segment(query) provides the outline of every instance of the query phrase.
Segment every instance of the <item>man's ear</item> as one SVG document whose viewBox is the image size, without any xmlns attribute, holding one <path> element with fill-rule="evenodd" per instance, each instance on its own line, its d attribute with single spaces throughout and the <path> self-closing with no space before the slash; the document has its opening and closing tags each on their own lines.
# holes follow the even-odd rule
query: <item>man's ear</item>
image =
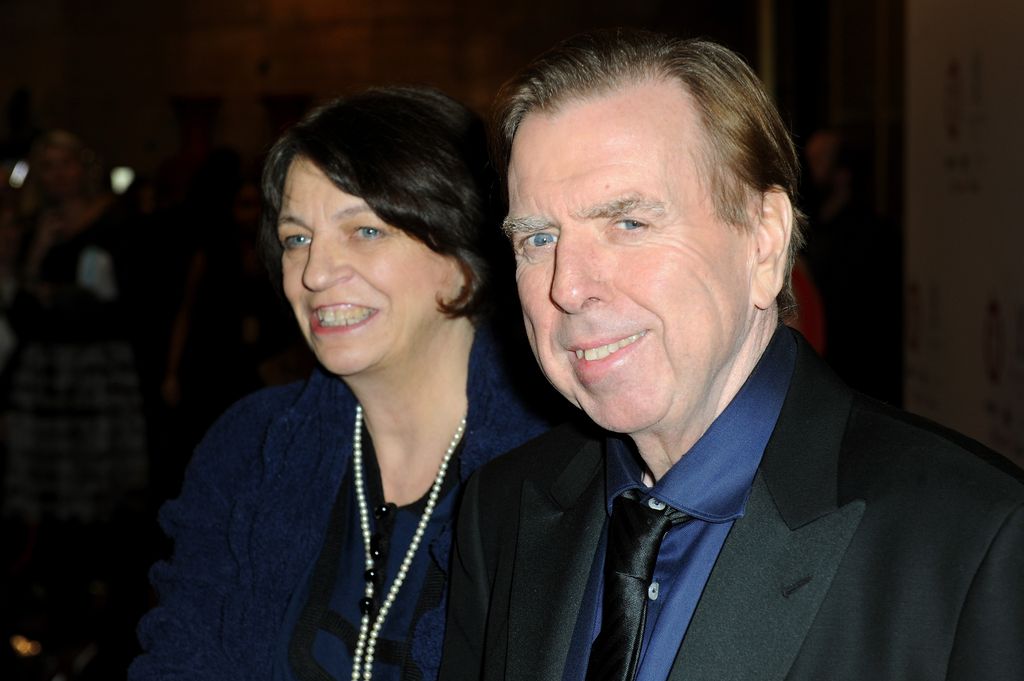
<svg viewBox="0 0 1024 681">
<path fill-rule="evenodd" d="M 776 297 L 783 286 L 787 267 L 789 246 L 793 229 L 794 213 L 792 204 L 787 193 L 776 186 L 761 194 L 760 210 L 754 215 L 754 232 L 756 249 L 751 291 L 752 301 L 758 309 L 767 310 L 774 304 Z"/>
</svg>

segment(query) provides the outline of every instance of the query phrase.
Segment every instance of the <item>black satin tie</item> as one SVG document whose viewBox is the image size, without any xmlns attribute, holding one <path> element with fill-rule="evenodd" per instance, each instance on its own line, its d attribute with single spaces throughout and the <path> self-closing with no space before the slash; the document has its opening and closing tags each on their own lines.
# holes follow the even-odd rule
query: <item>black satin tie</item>
<svg viewBox="0 0 1024 681">
<path fill-rule="evenodd" d="M 668 508 L 655 509 L 637 499 L 638 494 L 633 489 L 614 499 L 609 528 L 604 570 L 604 586 L 601 628 L 591 648 L 585 681 L 633 681 L 637 670 L 645 623 L 648 594 L 661 541 L 670 526 L 690 519 L 686 515 Z"/>
</svg>

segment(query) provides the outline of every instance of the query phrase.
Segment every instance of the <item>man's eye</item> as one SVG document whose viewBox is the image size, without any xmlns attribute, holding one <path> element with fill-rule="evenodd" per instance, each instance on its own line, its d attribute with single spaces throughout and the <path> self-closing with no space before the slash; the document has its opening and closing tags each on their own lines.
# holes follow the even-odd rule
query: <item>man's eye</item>
<svg viewBox="0 0 1024 681">
<path fill-rule="evenodd" d="M 645 223 L 635 219 L 623 219 L 619 220 L 617 224 L 625 230 L 634 230 L 639 229 L 645 226 Z"/>
<path fill-rule="evenodd" d="M 288 235 L 283 238 L 281 242 L 284 249 L 289 250 L 299 248 L 309 244 L 310 238 L 306 235 Z"/>
<path fill-rule="evenodd" d="M 383 234 L 382 230 L 376 227 L 365 226 L 357 228 L 357 234 L 364 239 L 375 239 L 380 238 Z"/>
<path fill-rule="evenodd" d="M 525 241 L 526 246 L 530 248 L 540 248 L 555 243 L 556 239 L 555 235 L 547 232 L 538 232 L 527 237 Z"/>
</svg>

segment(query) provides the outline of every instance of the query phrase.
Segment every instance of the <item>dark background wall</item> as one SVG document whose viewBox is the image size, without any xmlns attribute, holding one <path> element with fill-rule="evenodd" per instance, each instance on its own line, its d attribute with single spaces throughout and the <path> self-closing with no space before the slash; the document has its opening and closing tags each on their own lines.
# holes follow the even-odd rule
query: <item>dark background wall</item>
<svg viewBox="0 0 1024 681">
<path fill-rule="evenodd" d="M 529 58 L 571 32 L 599 26 L 636 25 L 679 34 L 712 37 L 745 54 L 770 85 L 800 140 L 820 125 L 840 125 L 852 132 L 856 142 L 872 152 L 876 208 L 888 216 L 899 215 L 900 136 L 903 2 L 836 0 L 803 3 L 796 0 L 633 0 L 515 0 L 511 2 L 376 0 L 158 0 L 154 1 L 0 0 L 0 99 L 25 86 L 30 92 L 34 121 L 39 128 L 63 127 L 78 133 L 113 165 L 127 165 L 152 175 L 168 158 L 198 156 L 211 146 L 230 145 L 255 160 L 280 128 L 313 102 L 383 81 L 433 83 L 485 113 L 498 85 Z"/>
</svg>

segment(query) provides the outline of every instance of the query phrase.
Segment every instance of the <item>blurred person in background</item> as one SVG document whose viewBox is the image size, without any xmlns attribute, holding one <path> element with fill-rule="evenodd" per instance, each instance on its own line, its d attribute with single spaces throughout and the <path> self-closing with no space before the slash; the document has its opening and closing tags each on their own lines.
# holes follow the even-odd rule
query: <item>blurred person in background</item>
<svg viewBox="0 0 1024 681">
<path fill-rule="evenodd" d="M 285 383 L 307 376 L 313 364 L 285 305 L 276 293 L 256 252 L 260 211 L 259 183 L 242 172 L 240 156 L 231 149 L 216 149 L 206 161 L 193 182 L 195 189 L 183 210 L 188 217 L 194 250 L 188 259 L 180 299 L 168 336 L 166 357 L 159 394 L 168 411 L 168 440 L 172 446 L 163 463 L 167 485 L 163 497 L 175 496 L 188 456 L 217 417 L 235 401 L 263 386 Z M 281 357 L 297 346 L 301 349 L 299 367 L 281 367 Z M 218 375 L 218 381 L 209 381 L 211 375 Z"/>
<path fill-rule="evenodd" d="M 7 319 L 7 313 L 17 288 L 19 253 L 23 225 L 17 218 L 18 193 L 5 181 L 12 171 L 13 165 L 0 165 L 0 224 L 0 386 L 6 374 L 6 368 L 16 345 L 16 338 Z M 0 429 L 0 443 L 5 441 Z M 0 388 L 0 396 L 7 392 Z"/>
<path fill-rule="evenodd" d="M 865 185 L 869 176 L 863 156 L 842 132 L 822 128 L 808 138 L 803 151 L 806 172 L 803 189 L 807 206 L 808 228 L 801 258 L 820 294 L 824 329 L 823 356 L 829 364 L 851 387 L 894 405 L 902 404 L 902 244 L 899 230 L 875 214 Z"/>
<path fill-rule="evenodd" d="M 482 125 L 466 108 L 433 89 L 385 87 L 338 100 L 314 111 L 279 140 L 268 156 L 263 175 L 264 213 L 259 234 L 271 278 L 279 284 L 318 363 L 307 382 L 260 391 L 236 404 L 209 431 L 189 465 L 181 496 L 163 507 L 160 522 L 175 544 L 172 558 L 151 572 L 161 602 L 139 625 L 144 654 L 129 668 L 130 679 L 430 679 L 436 678 L 444 625 L 452 520 L 464 480 L 484 462 L 539 433 L 547 425 L 524 402 L 503 359 L 503 347 L 488 321 L 490 249 L 496 231 L 488 199 L 490 187 Z M 211 371 L 211 384 L 224 379 Z"/>
<path fill-rule="evenodd" d="M 24 236 L 17 290 L 10 315 L 21 342 L 11 380 L 10 409 L 11 435 L 3 512 L 35 522 L 47 518 L 88 523 L 109 518 L 118 502 L 145 485 L 144 426 L 140 409 L 135 368 L 127 331 L 130 321 L 119 303 L 118 259 L 128 256 L 120 250 L 126 217 L 105 183 L 102 166 L 96 155 L 72 134 L 55 130 L 36 140 L 23 197 Z"/>
<path fill-rule="evenodd" d="M 130 333 L 131 317 L 122 300 L 121 264 L 132 255 L 124 250 L 124 236 L 131 223 L 131 213 L 109 190 L 100 158 L 72 133 L 56 130 L 38 136 L 33 145 L 14 232 L 22 234 L 14 267 L 8 320 L 17 340 L 5 381 L 6 452 L 2 505 L 10 577 L 4 624 L 43 642 L 42 666 L 84 669 L 97 654 L 96 644 L 109 631 L 112 576 L 118 571 L 124 530 L 119 521 L 138 508 L 147 480 L 144 421 Z"/>
</svg>

